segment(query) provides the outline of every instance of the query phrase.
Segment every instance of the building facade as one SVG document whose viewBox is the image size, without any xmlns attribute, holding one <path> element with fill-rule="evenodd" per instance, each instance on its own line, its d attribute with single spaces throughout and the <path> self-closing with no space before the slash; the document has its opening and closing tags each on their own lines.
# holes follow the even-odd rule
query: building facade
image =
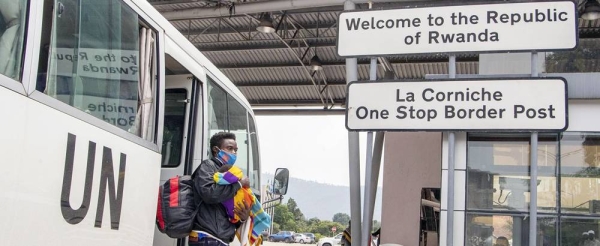
<svg viewBox="0 0 600 246">
<path fill-rule="evenodd" d="M 446 245 L 447 233 L 452 233 L 454 245 L 506 245 L 529 245 L 529 230 L 530 134 L 509 132 L 457 132 L 455 144 L 454 197 L 454 226 L 447 228 L 448 201 L 448 150 L 447 133 L 431 132 L 392 133 L 387 132 L 384 149 L 382 243 L 394 243 L 404 245 Z M 600 85 L 600 38 L 581 38 L 581 31 L 578 49 L 571 51 L 538 54 L 540 77 L 564 77 L 568 84 L 568 127 L 565 132 L 549 133 L 540 133 L 538 138 L 537 183 L 537 245 L 600 245 L 596 235 L 600 233 Z M 530 76 L 532 62 L 530 53 L 512 54 L 480 54 L 479 59 L 479 76 L 503 77 L 510 76 Z"/>
</svg>

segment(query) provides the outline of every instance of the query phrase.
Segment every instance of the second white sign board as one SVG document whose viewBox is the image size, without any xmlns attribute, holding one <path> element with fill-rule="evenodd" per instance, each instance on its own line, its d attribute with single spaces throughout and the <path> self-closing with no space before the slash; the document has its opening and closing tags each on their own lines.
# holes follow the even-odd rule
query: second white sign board
<svg viewBox="0 0 600 246">
<path fill-rule="evenodd" d="M 564 130 L 568 127 L 567 112 L 567 82 L 561 78 L 529 79 L 504 79 L 484 80 L 401 82 L 353 82 L 348 85 L 346 119 L 346 127 L 350 130 L 371 130 L 426 131 L 457 130 L 482 131 L 489 130 L 524 131 L 553 131 Z"/>
<path fill-rule="evenodd" d="M 554 1 L 548 2 L 505 3 L 490 4 L 397 9 L 340 13 L 338 20 L 338 54 L 343 57 L 374 56 L 404 54 L 461 52 L 555 50 L 574 49 L 577 44 L 577 16 L 575 3 L 571 1 Z"/>
</svg>

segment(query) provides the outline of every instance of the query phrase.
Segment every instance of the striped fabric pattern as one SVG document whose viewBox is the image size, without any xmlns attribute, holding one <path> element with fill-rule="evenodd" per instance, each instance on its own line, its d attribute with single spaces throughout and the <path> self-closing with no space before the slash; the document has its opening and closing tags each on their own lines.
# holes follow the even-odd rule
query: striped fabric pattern
<svg viewBox="0 0 600 246">
<path fill-rule="evenodd" d="M 261 205 L 252 192 L 250 188 L 246 188 L 242 187 L 233 198 L 222 203 L 226 210 L 231 222 L 236 223 L 240 221 L 240 218 L 233 212 L 235 207 L 242 203 L 242 201 L 245 201 L 247 206 L 251 207 L 251 212 L 249 218 L 251 221 L 251 229 L 248 238 L 251 245 L 257 245 L 260 243 L 259 238 L 260 233 L 269 227 L 271 222 L 270 216 L 263 210 Z M 239 181 L 243 178 L 243 172 L 239 167 L 233 166 L 226 172 L 218 172 L 213 175 L 215 183 L 222 185 L 229 185 Z"/>
</svg>

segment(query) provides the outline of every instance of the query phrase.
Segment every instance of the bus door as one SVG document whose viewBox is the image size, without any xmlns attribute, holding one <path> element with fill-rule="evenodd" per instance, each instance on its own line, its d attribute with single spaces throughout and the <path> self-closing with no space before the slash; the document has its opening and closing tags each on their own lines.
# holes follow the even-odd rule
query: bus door
<svg viewBox="0 0 600 246">
<path fill-rule="evenodd" d="M 194 150 L 194 129 L 197 127 L 189 127 L 196 125 L 196 120 L 194 112 L 200 86 L 197 81 L 193 76 L 189 75 L 174 75 L 166 76 L 165 95 L 165 111 L 164 126 L 162 148 L 162 161 L 161 184 L 170 178 L 177 175 L 191 174 L 192 166 L 192 154 L 190 150 Z"/>
<path fill-rule="evenodd" d="M 186 74 L 184 75 L 168 75 L 165 79 L 165 111 L 162 150 L 161 155 L 162 155 L 160 184 L 162 184 L 172 177 L 179 175 L 191 174 L 193 154 L 191 152 L 194 148 L 194 138 L 196 122 L 195 112 L 197 112 L 197 106 L 196 102 L 200 101 L 199 98 L 200 85 L 193 75 Z M 184 245 L 184 240 L 180 240 L 172 239 L 155 229 L 154 241 L 153 245 L 169 246 Z"/>
<path fill-rule="evenodd" d="M 202 149 L 202 104 L 202 79 L 206 76 L 200 64 L 195 61 L 169 38 L 167 36 L 165 44 L 165 95 L 163 138 L 161 149 L 161 167 L 160 184 L 177 175 L 192 174 L 194 158 L 201 158 L 201 154 L 194 154 L 196 149 Z M 173 239 L 162 233 L 156 227 L 153 245 L 158 246 L 183 246 L 185 240 L 179 240 Z"/>
</svg>

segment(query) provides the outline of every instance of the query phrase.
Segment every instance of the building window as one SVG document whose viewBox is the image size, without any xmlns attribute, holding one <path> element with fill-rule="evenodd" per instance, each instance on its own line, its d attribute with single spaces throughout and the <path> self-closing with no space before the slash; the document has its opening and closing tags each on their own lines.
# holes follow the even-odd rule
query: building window
<svg viewBox="0 0 600 246">
<path fill-rule="evenodd" d="M 539 245 L 595 245 L 600 228 L 600 133 L 591 133 L 568 132 L 560 134 L 540 134 L 538 141 L 538 228 L 537 241 Z M 468 134 L 466 232 L 465 239 L 466 245 L 499 245 L 498 238 L 503 237 L 508 239 L 511 245 L 528 245 L 529 237 L 529 170 L 530 146 L 528 134 Z"/>
<path fill-rule="evenodd" d="M 600 218 L 572 218 L 567 216 L 563 216 L 560 222 L 561 224 L 561 245 L 568 246 L 590 245 L 591 246 L 600 245 L 600 241 L 598 239 L 598 234 L 600 231 Z"/>
<path fill-rule="evenodd" d="M 529 240 L 529 222 L 528 218 L 530 198 L 530 134 L 469 134 L 468 138 L 467 177 L 467 196 L 466 241 L 467 245 L 502 245 L 506 238 L 512 245 L 527 245 Z M 540 134 L 538 141 L 538 200 L 537 198 L 540 232 L 539 238 L 549 238 L 544 240 L 554 245 L 556 232 L 557 214 L 557 172 L 558 134 Z"/>
<path fill-rule="evenodd" d="M 561 166 L 560 170 L 561 182 L 561 213 L 578 214 L 600 216 L 600 134 L 586 133 L 565 133 L 562 137 L 560 142 L 561 148 Z"/>
<path fill-rule="evenodd" d="M 467 208 L 472 210 L 493 211 L 528 211 L 529 197 L 530 139 L 528 135 L 481 135 L 469 134 L 467 166 L 468 170 L 467 179 Z M 556 189 L 556 174 L 558 146 L 557 135 L 541 135 L 538 141 L 538 210 L 549 211 L 555 211 L 557 198 Z"/>
<path fill-rule="evenodd" d="M 600 38 L 589 38 L 587 39 L 579 39 L 579 44 L 577 48 L 571 51 L 564 51 L 550 52 L 546 53 L 546 59 L 545 64 L 547 73 L 581 73 L 600 72 Z"/>
<path fill-rule="evenodd" d="M 524 246 L 529 244 L 530 231 L 529 228 L 529 217 L 525 214 L 477 214 L 467 213 L 467 221 L 465 245 L 470 246 L 495 246 L 520 245 Z M 537 239 L 538 245 L 557 245 L 556 241 L 557 227 L 557 221 L 556 217 L 552 217 L 538 216 L 538 228 Z"/>
</svg>

